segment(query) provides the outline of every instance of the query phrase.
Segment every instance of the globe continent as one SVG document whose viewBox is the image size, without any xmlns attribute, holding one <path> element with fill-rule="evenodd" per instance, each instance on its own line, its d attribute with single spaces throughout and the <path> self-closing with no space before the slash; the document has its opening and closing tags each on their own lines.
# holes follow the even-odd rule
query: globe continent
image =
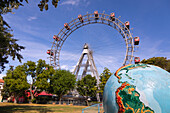
<svg viewBox="0 0 170 113">
<path fill-rule="evenodd" d="M 112 75 L 107 82 L 104 89 L 103 100 L 103 105 L 105 113 L 170 113 L 170 73 L 156 66 L 144 64 L 129 64 L 131 65 L 127 65 L 120 68 L 116 71 L 115 75 Z"/>
</svg>

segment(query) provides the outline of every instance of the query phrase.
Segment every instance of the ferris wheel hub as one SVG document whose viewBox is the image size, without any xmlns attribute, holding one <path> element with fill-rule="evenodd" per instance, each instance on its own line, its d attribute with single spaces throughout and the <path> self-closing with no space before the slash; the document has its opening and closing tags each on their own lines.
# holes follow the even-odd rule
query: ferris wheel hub
<svg viewBox="0 0 170 113">
<path fill-rule="evenodd" d="M 84 48 L 84 49 L 88 49 L 89 47 L 87 43 L 85 43 Z"/>
</svg>

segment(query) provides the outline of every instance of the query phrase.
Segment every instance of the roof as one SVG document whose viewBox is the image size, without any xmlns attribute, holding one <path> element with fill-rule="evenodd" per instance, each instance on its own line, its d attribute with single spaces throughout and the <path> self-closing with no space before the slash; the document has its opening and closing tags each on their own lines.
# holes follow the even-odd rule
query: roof
<svg viewBox="0 0 170 113">
<path fill-rule="evenodd" d="M 49 94 L 44 91 L 43 91 L 37 95 L 41 95 L 52 96 L 52 94 Z"/>
<path fill-rule="evenodd" d="M 0 79 L 0 83 L 4 83 L 4 80 L 2 79 Z"/>
</svg>

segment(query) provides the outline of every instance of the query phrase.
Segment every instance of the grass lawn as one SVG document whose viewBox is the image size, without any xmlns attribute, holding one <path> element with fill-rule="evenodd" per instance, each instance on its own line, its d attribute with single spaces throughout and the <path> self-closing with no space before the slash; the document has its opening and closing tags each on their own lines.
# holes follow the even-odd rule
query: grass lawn
<svg viewBox="0 0 170 113">
<path fill-rule="evenodd" d="M 44 104 L 21 104 L 5 103 L 0 103 L 0 113 L 19 113 L 23 112 L 28 113 L 81 113 L 83 108 L 85 108 L 88 106 L 76 106 L 64 105 L 60 105 Z"/>
</svg>

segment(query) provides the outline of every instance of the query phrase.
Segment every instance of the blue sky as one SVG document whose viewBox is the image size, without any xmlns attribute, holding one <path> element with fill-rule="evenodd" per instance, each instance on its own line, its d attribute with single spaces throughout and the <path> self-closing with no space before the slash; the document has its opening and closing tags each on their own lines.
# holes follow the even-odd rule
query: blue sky
<svg viewBox="0 0 170 113">
<path fill-rule="evenodd" d="M 3 16 L 5 19 L 13 29 L 14 38 L 19 39 L 18 43 L 26 47 L 26 49 L 21 52 L 24 58 L 22 62 L 24 63 L 29 60 L 36 61 L 39 59 L 44 59 L 48 64 L 49 62 L 48 56 L 46 53 L 47 49 L 51 48 L 53 40 L 53 35 L 58 33 L 63 27 L 64 23 L 69 22 L 74 19 L 80 14 L 85 15 L 88 11 L 88 13 L 92 13 L 96 10 L 101 13 L 104 11 L 107 14 L 114 12 L 117 17 L 121 16 L 120 18 L 121 22 L 130 21 L 130 26 L 132 29 L 133 37 L 138 36 L 140 37 L 140 45 L 138 51 L 134 53 L 134 56 L 138 56 L 142 59 L 148 59 L 148 58 L 161 56 L 165 57 L 170 58 L 170 35 L 169 37 L 170 29 L 170 0 L 103 0 L 61 0 L 59 3 L 57 8 L 54 8 L 50 2 L 49 10 L 41 12 L 38 7 L 39 0 L 30 0 L 28 4 L 24 3 L 24 6 L 14 11 L 14 15 L 10 13 Z M 94 57 L 97 68 L 100 74 L 102 72 L 104 67 L 108 67 L 114 73 L 121 65 L 124 59 L 125 55 L 125 43 L 120 34 L 116 30 L 105 25 L 100 25 L 97 24 L 85 26 L 77 30 L 70 35 L 65 42 L 63 48 L 62 46 L 60 61 L 61 68 L 70 70 L 73 70 L 81 54 L 83 45 L 84 43 L 88 43 L 90 47 L 94 52 Z M 6 64 L 8 70 L 10 65 L 16 66 L 22 64 L 17 61 L 11 61 L 10 64 Z M 0 78 L 6 74 L 6 69 L 0 76 Z"/>
</svg>

